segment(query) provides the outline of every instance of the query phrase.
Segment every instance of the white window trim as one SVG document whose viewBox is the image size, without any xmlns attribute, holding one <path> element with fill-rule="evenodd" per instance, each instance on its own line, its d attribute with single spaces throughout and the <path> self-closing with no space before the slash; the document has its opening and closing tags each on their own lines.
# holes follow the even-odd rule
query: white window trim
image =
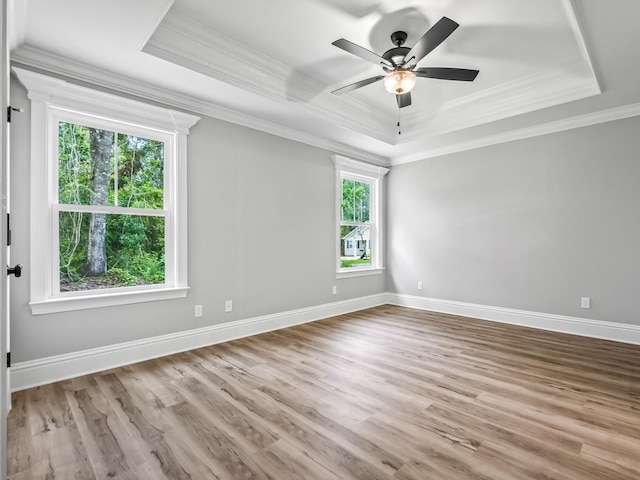
<svg viewBox="0 0 640 480">
<path fill-rule="evenodd" d="M 335 218 L 336 230 L 335 238 L 336 244 L 335 256 L 336 266 L 336 278 L 344 278 L 373 275 L 380 275 L 384 270 L 384 232 L 382 199 L 384 199 L 384 185 L 383 178 L 389 172 L 388 168 L 369 164 L 338 155 L 332 155 L 332 159 L 335 165 L 335 192 L 336 214 Z M 369 266 L 344 268 L 340 267 L 341 238 L 340 240 L 342 177 L 369 182 L 373 187 L 370 196 L 370 216 L 372 220 L 371 245 L 371 257 L 373 263 Z"/>
<path fill-rule="evenodd" d="M 188 291 L 187 244 L 187 136 L 191 127 L 198 121 L 199 117 L 76 85 L 66 81 L 19 68 L 12 69 L 27 90 L 31 105 L 31 167 L 30 280 L 31 296 L 29 304 L 33 315 L 186 297 Z M 162 285 L 156 285 L 63 293 L 54 295 L 53 283 L 59 280 L 54 279 L 52 225 L 53 218 L 52 213 L 57 187 L 51 179 L 55 162 L 52 158 L 55 139 L 49 124 L 64 109 L 99 118 L 102 125 L 111 120 L 121 125 L 125 124 L 132 127 L 141 126 L 146 130 L 156 130 L 161 138 L 170 139 L 165 148 L 172 148 L 176 161 L 166 163 L 165 188 L 169 196 L 165 204 L 174 226 L 173 231 L 167 232 L 167 263 L 173 257 L 172 267 L 166 267 L 172 278 Z"/>
</svg>

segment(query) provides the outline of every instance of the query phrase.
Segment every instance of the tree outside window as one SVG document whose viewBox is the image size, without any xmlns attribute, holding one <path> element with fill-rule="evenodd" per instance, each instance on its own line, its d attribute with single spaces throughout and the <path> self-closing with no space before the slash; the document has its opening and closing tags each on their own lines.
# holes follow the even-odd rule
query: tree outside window
<svg viewBox="0 0 640 480">
<path fill-rule="evenodd" d="M 140 285 L 163 284 L 165 279 L 164 192 L 164 142 L 68 122 L 59 122 L 58 135 L 58 200 L 59 216 L 58 223 L 60 291 L 65 292 Z"/>
<path fill-rule="evenodd" d="M 12 70 L 27 89 L 31 105 L 30 212 L 30 305 L 32 314 L 36 315 L 160 300 L 183 298 L 188 294 L 187 229 L 187 138 L 190 128 L 199 120 L 197 116 L 82 86 L 17 67 Z"/>
</svg>

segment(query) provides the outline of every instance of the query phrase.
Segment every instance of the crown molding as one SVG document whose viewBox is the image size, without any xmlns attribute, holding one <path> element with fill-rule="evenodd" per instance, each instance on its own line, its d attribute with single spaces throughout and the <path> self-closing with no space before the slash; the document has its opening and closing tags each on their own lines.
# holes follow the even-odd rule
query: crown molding
<svg viewBox="0 0 640 480">
<path fill-rule="evenodd" d="M 407 127 L 400 138 L 390 126 L 388 111 L 379 109 L 372 109 L 370 105 L 354 97 L 342 96 L 338 99 L 326 92 L 326 87 L 312 77 L 299 72 L 295 85 L 290 80 L 292 67 L 259 51 L 253 46 L 233 41 L 203 25 L 197 20 L 170 11 L 144 48 L 144 52 L 224 82 L 232 84 L 279 102 L 294 103 L 297 108 L 390 145 L 402 145 L 420 138 L 436 136 L 588 97 L 601 92 L 587 53 L 571 0 L 561 0 L 567 13 L 569 24 L 578 45 L 579 57 L 573 64 L 563 64 L 561 71 L 545 72 L 501 84 L 445 103 L 436 118 L 430 122 L 421 121 L 421 111 L 415 111 L 405 116 L 403 121 Z M 309 102 L 303 98 L 313 98 Z"/>
<path fill-rule="evenodd" d="M 155 10 L 149 14 L 146 22 L 139 31 L 138 38 L 134 46 L 136 50 L 140 51 L 148 41 L 167 14 L 175 2 L 175 0 L 156 0 L 156 6 Z"/>
<path fill-rule="evenodd" d="M 425 136 L 436 136 L 531 112 L 600 94 L 601 90 L 591 71 L 584 76 L 584 64 L 571 67 L 564 66 L 563 72 L 547 72 L 532 76 L 527 76 L 511 82 L 506 82 L 491 88 L 447 102 L 443 106 L 441 113 L 434 124 L 423 129 L 410 131 L 402 137 L 398 144 L 410 142 Z M 415 114 L 406 119 L 407 123 L 420 121 Z M 582 69 L 584 78 L 578 78 Z"/>
<path fill-rule="evenodd" d="M 387 127 L 388 117 L 377 112 L 372 113 L 367 104 L 350 97 L 337 97 L 327 92 L 327 86 L 310 76 L 298 71 L 299 80 L 293 85 L 290 81 L 292 68 L 276 59 L 258 51 L 249 45 L 230 40 L 195 20 L 171 12 L 160 24 L 142 50 L 145 53 L 223 82 L 234 85 L 272 100 L 296 107 L 349 129 L 391 145 L 396 140 Z M 314 100 L 305 101 L 306 97 Z"/>
<path fill-rule="evenodd" d="M 590 53 L 590 47 L 588 43 L 588 39 L 583 35 L 583 27 L 577 2 L 576 0 L 560 0 L 565 10 L 570 26 L 573 31 L 574 35 L 582 56 L 585 60 L 591 70 L 593 77 L 597 80 L 597 75 L 592 63 Z"/>
<path fill-rule="evenodd" d="M 534 126 L 528 127 L 457 143 L 411 155 L 394 157 L 390 160 L 392 166 L 409 163 L 426 159 L 479 148 L 492 145 L 564 131 L 633 117 L 640 116 L 640 102 L 628 105 L 571 117 Z"/>
<path fill-rule="evenodd" d="M 373 175 L 379 178 L 384 177 L 390 170 L 389 168 L 368 164 L 339 155 L 331 155 L 332 160 L 337 167 L 348 169 L 356 173 L 360 173 L 366 175 Z"/>
<path fill-rule="evenodd" d="M 188 134 L 191 127 L 198 121 L 200 117 L 150 104 L 129 98 L 98 91 L 74 84 L 67 81 L 20 68 L 13 67 L 12 71 L 18 79 L 28 90 L 28 98 L 33 101 L 40 101 L 65 109 L 85 109 L 90 110 L 97 109 L 122 122 L 129 122 L 133 121 L 167 131 L 173 131 Z"/>
<path fill-rule="evenodd" d="M 218 119 L 319 148 L 384 166 L 389 166 L 389 159 L 366 151 L 275 123 L 204 101 L 202 99 L 168 90 L 148 83 L 96 68 L 28 46 L 24 45 L 12 53 L 11 60 L 12 66 L 34 69 L 69 79 L 75 82 L 83 82 L 123 94 L 177 108 Z"/>
</svg>

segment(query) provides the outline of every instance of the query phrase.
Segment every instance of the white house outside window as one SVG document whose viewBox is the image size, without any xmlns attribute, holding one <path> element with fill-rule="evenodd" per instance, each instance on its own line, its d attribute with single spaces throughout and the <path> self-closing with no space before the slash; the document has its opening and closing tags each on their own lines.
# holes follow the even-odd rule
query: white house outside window
<svg viewBox="0 0 640 480">
<path fill-rule="evenodd" d="M 335 155 L 333 159 L 336 166 L 336 170 L 337 262 L 338 277 L 365 275 L 381 273 L 383 267 L 382 222 L 382 180 L 388 169 L 353 160 Z"/>
<path fill-rule="evenodd" d="M 31 306 L 33 314 L 46 313 L 187 296 L 186 211 L 186 135 L 198 117 L 115 96 L 21 69 L 13 69 L 27 89 L 32 111 L 31 146 Z"/>
</svg>

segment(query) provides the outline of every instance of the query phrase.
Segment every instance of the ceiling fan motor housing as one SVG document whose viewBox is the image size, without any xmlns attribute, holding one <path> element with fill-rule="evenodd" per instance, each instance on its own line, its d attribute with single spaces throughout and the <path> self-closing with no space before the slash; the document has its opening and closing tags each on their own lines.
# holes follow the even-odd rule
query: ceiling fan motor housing
<svg viewBox="0 0 640 480">
<path fill-rule="evenodd" d="M 391 36 L 392 43 L 396 45 L 396 47 L 388 50 L 381 57 L 391 62 L 396 67 L 398 67 L 404 63 L 404 59 L 411 49 L 402 46 L 406 41 L 407 37 L 407 33 L 403 31 L 396 31 Z M 383 66 L 383 68 L 387 73 L 396 70 Z"/>
<path fill-rule="evenodd" d="M 389 61 L 396 67 L 403 65 L 405 56 L 409 53 L 410 49 L 406 47 L 397 47 L 389 50 L 385 52 L 381 57 Z M 384 66 L 383 65 L 383 69 L 388 72 L 395 70 Z"/>
</svg>

